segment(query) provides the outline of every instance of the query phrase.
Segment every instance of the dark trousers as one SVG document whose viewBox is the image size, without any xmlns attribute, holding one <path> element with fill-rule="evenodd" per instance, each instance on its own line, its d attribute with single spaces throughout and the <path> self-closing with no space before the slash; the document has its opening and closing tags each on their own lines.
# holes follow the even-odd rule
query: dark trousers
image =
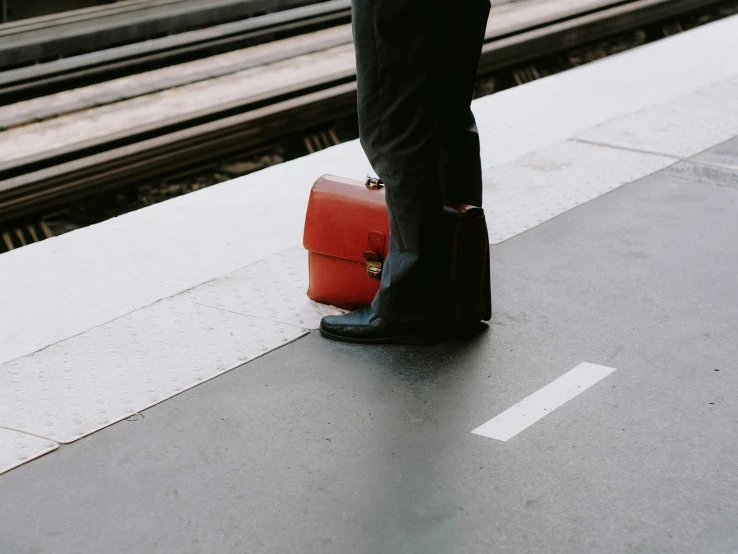
<svg viewBox="0 0 738 554">
<path fill-rule="evenodd" d="M 384 266 L 380 289 L 372 305 L 375 312 L 391 322 L 434 322 L 444 319 L 448 284 L 447 246 L 444 238 L 442 205 L 446 200 L 482 206 L 482 188 L 479 136 L 470 106 L 490 7 L 490 0 L 352 0 L 353 29 L 357 63 L 359 128 L 361 144 L 376 174 L 385 184 L 391 231 L 389 255 Z"/>
</svg>

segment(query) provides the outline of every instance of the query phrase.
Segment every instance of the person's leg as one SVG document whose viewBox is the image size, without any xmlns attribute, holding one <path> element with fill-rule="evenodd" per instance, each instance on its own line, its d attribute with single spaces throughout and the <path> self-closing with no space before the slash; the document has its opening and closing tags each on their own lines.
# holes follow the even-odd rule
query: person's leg
<svg viewBox="0 0 738 554">
<path fill-rule="evenodd" d="M 455 20 L 448 22 L 453 32 L 446 53 L 442 79 L 444 84 L 440 120 L 441 157 L 440 170 L 446 200 L 482 207 L 482 177 L 479 136 L 471 106 L 490 7 L 490 0 L 463 0 L 459 5 Z"/>
<path fill-rule="evenodd" d="M 458 0 L 353 0 L 354 38 L 357 58 L 358 108 L 361 143 L 375 172 L 385 184 L 391 232 L 389 253 L 384 265 L 380 289 L 372 305 L 373 310 L 389 322 L 438 322 L 443 318 L 448 275 L 444 269 L 444 240 L 442 222 L 443 192 L 437 163 L 440 153 L 438 130 L 442 61 L 450 33 L 446 23 Z"/>
<path fill-rule="evenodd" d="M 358 105 L 361 143 L 374 170 L 385 184 L 391 231 L 390 250 L 384 266 L 380 289 L 371 307 L 345 316 L 328 316 L 321 323 L 321 333 L 332 338 L 361 342 L 410 342 L 434 336 L 440 328 L 446 312 L 448 282 L 447 251 L 443 228 L 444 189 L 439 165 L 441 153 L 441 121 L 447 100 L 443 89 L 449 85 L 444 74 L 449 60 L 449 45 L 457 33 L 449 23 L 457 20 L 457 14 L 466 0 L 353 0 L 353 28 L 357 59 Z M 456 60 L 460 65 L 471 65 L 465 60 Z"/>
</svg>

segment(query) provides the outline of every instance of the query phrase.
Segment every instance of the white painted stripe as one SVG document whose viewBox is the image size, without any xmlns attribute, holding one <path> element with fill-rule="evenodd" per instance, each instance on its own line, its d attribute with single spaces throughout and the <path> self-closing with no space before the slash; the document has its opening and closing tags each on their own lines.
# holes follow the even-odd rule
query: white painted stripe
<svg viewBox="0 0 738 554">
<path fill-rule="evenodd" d="M 502 441 L 506 441 L 518 434 L 542 418 L 589 388 L 614 371 L 614 368 L 588 363 L 582 363 L 577 366 L 546 386 L 532 394 L 499 415 L 472 431 L 472 433 Z"/>
</svg>

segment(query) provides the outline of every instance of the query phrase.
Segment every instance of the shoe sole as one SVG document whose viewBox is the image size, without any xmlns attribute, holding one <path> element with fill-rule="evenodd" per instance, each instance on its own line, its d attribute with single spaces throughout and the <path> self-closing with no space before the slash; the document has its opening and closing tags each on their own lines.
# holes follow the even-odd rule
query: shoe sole
<svg viewBox="0 0 738 554">
<path fill-rule="evenodd" d="M 440 334 L 436 335 L 413 335 L 378 338 L 368 339 L 352 338 L 334 334 L 320 328 L 320 334 L 329 339 L 347 343 L 366 344 L 397 344 L 420 345 L 431 345 L 443 342 L 444 336 Z"/>
</svg>

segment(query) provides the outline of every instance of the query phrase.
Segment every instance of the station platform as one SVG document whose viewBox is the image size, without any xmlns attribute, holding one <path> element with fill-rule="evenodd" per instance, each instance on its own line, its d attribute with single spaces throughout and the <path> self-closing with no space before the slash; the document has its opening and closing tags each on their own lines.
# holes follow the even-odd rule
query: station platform
<svg viewBox="0 0 738 554">
<path fill-rule="evenodd" d="M 0 256 L 0 473 L 0 552 L 107 553 L 353 552 L 362 553 L 561 552 L 738 553 L 738 240 L 738 56 L 738 17 L 732 17 L 592 64 L 474 101 L 483 147 L 485 202 L 491 240 L 493 316 L 487 330 L 470 340 L 425 347 L 349 345 L 323 340 L 315 330 L 322 315 L 337 310 L 306 300 L 307 266 L 301 239 L 308 194 L 314 180 L 325 172 L 362 179 L 370 169 L 358 142 L 347 143 Z"/>
</svg>

